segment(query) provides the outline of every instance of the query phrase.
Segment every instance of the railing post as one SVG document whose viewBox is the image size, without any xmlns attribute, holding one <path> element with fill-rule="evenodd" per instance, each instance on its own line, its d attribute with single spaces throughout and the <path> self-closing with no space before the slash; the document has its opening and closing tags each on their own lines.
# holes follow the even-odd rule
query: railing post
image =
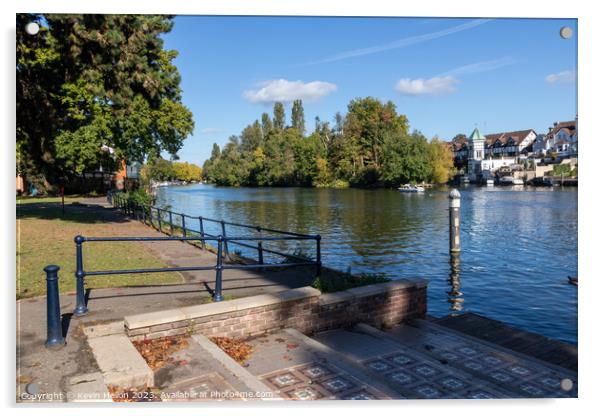
<svg viewBox="0 0 602 416">
<path fill-rule="evenodd" d="M 181 216 L 182 233 L 183 237 L 187 237 L 186 227 L 185 222 L 185 218 L 184 214 L 180 214 Z"/>
<path fill-rule="evenodd" d="M 203 238 L 205 237 L 203 223 L 203 218 L 201 215 L 199 218 L 199 227 L 200 237 Z M 202 240 L 201 243 L 202 248 L 205 249 L 206 249 L 206 244 L 205 240 Z"/>
<path fill-rule="evenodd" d="M 224 253 L 227 258 L 230 258 L 229 253 L 228 245 L 227 240 L 226 227 L 225 222 L 223 219 L 221 222 L 222 233 L 222 237 L 226 240 L 224 240 Z"/>
<path fill-rule="evenodd" d="M 59 292 L 58 283 L 58 272 L 61 267 L 54 265 L 48 265 L 43 269 L 46 273 L 47 295 L 47 339 L 45 345 L 48 348 L 57 348 L 62 346 L 66 343 L 62 333 Z"/>
<path fill-rule="evenodd" d="M 213 299 L 216 303 L 223 300 L 222 291 L 222 279 L 223 261 L 222 248 L 224 241 L 223 236 L 219 235 L 217 239 L 218 244 L 217 251 L 216 278 Z"/>
<path fill-rule="evenodd" d="M 162 220 L 161 209 L 157 208 L 157 212 L 158 220 L 159 231 L 162 232 Z"/>
<path fill-rule="evenodd" d="M 257 244 L 258 248 L 258 263 L 260 264 L 264 264 L 263 251 L 262 242 L 260 239 Z M 261 227 L 257 226 L 257 230 L 261 235 Z"/>
<path fill-rule="evenodd" d="M 75 274 L 76 282 L 76 306 L 73 313 L 75 317 L 85 315 L 88 311 L 85 298 L 85 284 L 84 280 L 85 274 L 83 264 L 83 242 L 86 240 L 80 234 L 74 238 L 76 245 L 76 270 Z"/>
<path fill-rule="evenodd" d="M 321 236 L 317 234 L 316 239 L 316 276 L 319 277 L 321 276 L 321 270 L 322 266 L 321 259 Z"/>
<path fill-rule="evenodd" d="M 150 226 L 154 228 L 155 226 L 153 220 L 153 207 L 149 205 L 149 220 Z"/>
<path fill-rule="evenodd" d="M 172 211 L 168 211 L 169 217 L 170 232 L 170 236 L 172 236 L 174 235 L 174 231 L 173 220 Z"/>
</svg>

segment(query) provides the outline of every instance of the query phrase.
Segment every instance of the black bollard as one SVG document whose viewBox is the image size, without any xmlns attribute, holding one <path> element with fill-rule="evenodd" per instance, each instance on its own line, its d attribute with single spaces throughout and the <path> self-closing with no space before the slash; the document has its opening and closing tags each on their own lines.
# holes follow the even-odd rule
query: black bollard
<svg viewBox="0 0 602 416">
<path fill-rule="evenodd" d="M 58 280 L 58 272 L 61 267 L 54 265 L 45 266 L 47 289 L 47 340 L 45 344 L 46 348 L 57 348 L 62 346 L 66 343 L 62 333 Z"/>
</svg>

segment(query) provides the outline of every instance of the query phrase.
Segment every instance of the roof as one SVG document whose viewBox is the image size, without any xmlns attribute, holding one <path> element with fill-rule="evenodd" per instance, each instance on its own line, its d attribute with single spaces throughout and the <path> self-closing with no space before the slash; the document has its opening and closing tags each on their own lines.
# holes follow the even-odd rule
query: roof
<svg viewBox="0 0 602 416">
<path fill-rule="evenodd" d="M 488 146 L 492 146 L 499 140 L 502 145 L 506 145 L 509 139 L 512 138 L 517 146 L 522 143 L 531 132 L 535 133 L 533 129 L 528 129 L 524 130 L 509 132 L 499 133 L 486 135 L 486 141 Z"/>
<path fill-rule="evenodd" d="M 471 141 L 475 141 L 480 140 L 485 141 L 485 137 L 479 132 L 478 128 L 475 128 L 471 134 L 468 140 Z"/>
<path fill-rule="evenodd" d="M 574 133 L 576 129 L 576 120 L 571 120 L 573 121 L 558 122 L 552 127 L 550 132 L 548 133 L 548 137 L 551 137 L 558 133 L 561 130 L 565 129 L 569 135 L 575 134 Z"/>
</svg>

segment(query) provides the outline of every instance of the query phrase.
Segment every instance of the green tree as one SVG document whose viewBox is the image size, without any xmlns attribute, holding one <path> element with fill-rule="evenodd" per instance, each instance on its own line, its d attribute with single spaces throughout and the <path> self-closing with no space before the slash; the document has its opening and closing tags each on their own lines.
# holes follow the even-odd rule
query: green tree
<svg viewBox="0 0 602 416">
<path fill-rule="evenodd" d="M 158 156 L 162 150 L 175 155 L 194 128 L 191 112 L 181 104 L 180 75 L 172 62 L 177 55 L 176 51 L 164 50 L 162 36 L 173 28 L 172 17 L 147 15 L 42 15 L 18 14 L 17 19 L 17 131 L 18 167 L 39 189 L 52 188 L 61 177 L 67 177 L 111 163 L 112 159 L 100 150 L 103 145 L 114 148 L 116 160 L 142 161 L 148 156 Z M 37 21 L 42 27 L 36 36 L 26 34 L 24 27 L 29 21 Z"/>
<path fill-rule="evenodd" d="M 273 124 L 274 128 L 278 131 L 280 131 L 284 130 L 285 124 L 286 123 L 285 118 L 285 114 L 284 105 L 280 102 L 276 102 L 274 105 L 274 109 L 273 111 L 274 115 Z"/>
<path fill-rule="evenodd" d="M 348 111 L 344 127 L 346 139 L 357 145 L 359 152 L 356 156 L 360 167 L 372 167 L 378 170 L 381 164 L 381 154 L 385 136 L 401 136 L 407 133 L 408 125 L 406 116 L 397 114 L 395 104 L 390 101 L 384 103 L 371 97 L 352 100 L 348 106 Z"/>
<path fill-rule="evenodd" d="M 262 144 L 263 138 L 263 132 L 260 123 L 256 120 L 253 124 L 248 126 L 241 132 L 240 139 L 241 151 L 249 153 L 253 151 Z"/>
<path fill-rule="evenodd" d="M 296 129 L 302 137 L 305 133 L 305 124 L 304 111 L 302 103 L 302 100 L 294 100 L 292 108 L 291 121 L 292 128 Z"/>
<path fill-rule="evenodd" d="M 272 132 L 273 128 L 273 124 L 271 119 L 270 118 L 269 114 L 264 112 L 262 115 L 262 119 L 261 124 L 262 134 L 263 138 L 265 138 Z"/>
<path fill-rule="evenodd" d="M 384 147 L 382 164 L 382 169 L 380 179 L 386 186 L 398 186 L 403 183 L 413 183 L 427 181 L 432 171 L 430 164 L 428 149 L 428 140 L 420 133 L 415 131 L 410 135 L 404 135 L 400 136 L 389 133 L 384 138 Z"/>
<path fill-rule="evenodd" d="M 149 165 L 150 169 L 149 174 L 150 179 L 157 181 L 167 181 L 171 180 L 175 178 L 175 173 L 174 168 L 172 162 L 159 157 L 153 160 Z"/>
</svg>

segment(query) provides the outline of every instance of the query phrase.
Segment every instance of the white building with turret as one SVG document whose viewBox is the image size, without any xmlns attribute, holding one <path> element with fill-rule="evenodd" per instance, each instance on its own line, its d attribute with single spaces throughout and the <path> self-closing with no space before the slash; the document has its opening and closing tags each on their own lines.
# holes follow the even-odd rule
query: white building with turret
<svg viewBox="0 0 602 416">
<path fill-rule="evenodd" d="M 503 166 L 510 166 L 516 163 L 517 158 L 504 156 L 493 157 L 491 151 L 489 151 L 486 137 L 481 134 L 476 127 L 468 139 L 468 149 L 467 172 L 468 179 L 472 182 L 479 182 L 493 177 L 496 171 Z"/>
</svg>

